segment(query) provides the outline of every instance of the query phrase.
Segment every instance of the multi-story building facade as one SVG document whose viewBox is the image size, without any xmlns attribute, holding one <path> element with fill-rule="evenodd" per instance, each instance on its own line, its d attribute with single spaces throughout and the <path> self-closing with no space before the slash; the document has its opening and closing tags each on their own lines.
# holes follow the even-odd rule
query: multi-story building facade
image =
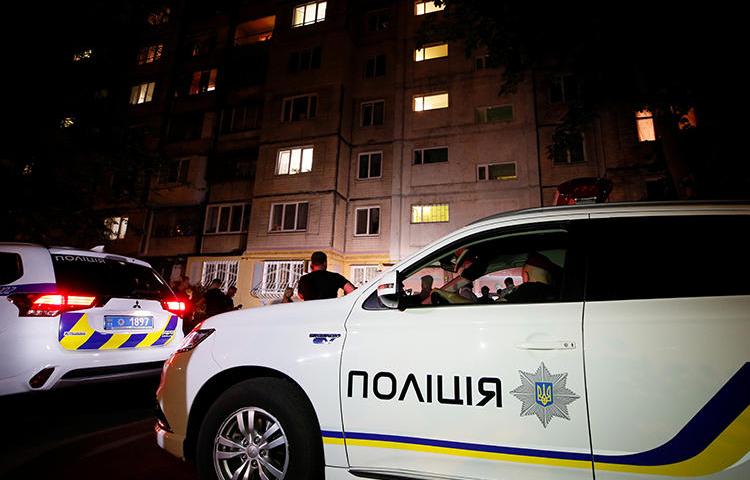
<svg viewBox="0 0 750 480">
<path fill-rule="evenodd" d="M 493 213 L 550 204 L 557 185 L 572 178 L 609 176 L 616 184 L 611 198 L 637 200 L 646 196 L 646 181 L 657 179 L 661 173 L 650 169 L 653 146 L 639 141 L 635 112 L 606 111 L 583 137 L 581 147 L 548 157 L 551 134 L 578 86 L 570 78 L 553 71 L 530 75 L 513 94 L 498 96 L 502 71 L 487 66 L 485 56 L 467 56 L 461 43 L 435 38 L 418 50 L 417 35 L 421 22 L 444 14 L 429 1 L 294 1 L 244 2 L 220 11 L 183 4 L 156 4 L 139 19 L 142 25 L 133 47 L 128 118 L 130 128 L 146 131 L 147 146 L 163 158 L 141 205 L 107 205 L 114 220 L 112 249 L 147 258 L 171 278 L 187 275 L 193 284 L 219 277 L 239 288 L 237 303 L 256 306 L 278 297 L 306 271 L 310 253 L 320 249 L 329 255 L 329 267 L 359 284 L 369 280 L 377 271 L 460 226 Z M 124 217 L 129 229 L 120 237 Z"/>
</svg>

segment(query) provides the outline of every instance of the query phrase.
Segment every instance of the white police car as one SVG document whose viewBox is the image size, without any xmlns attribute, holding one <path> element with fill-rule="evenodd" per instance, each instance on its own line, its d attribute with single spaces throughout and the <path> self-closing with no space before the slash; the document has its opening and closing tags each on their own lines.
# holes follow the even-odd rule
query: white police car
<svg viewBox="0 0 750 480">
<path fill-rule="evenodd" d="M 499 215 L 474 223 L 431 244 L 365 286 L 342 298 L 284 305 L 227 313 L 211 318 L 194 330 L 166 363 L 159 391 L 158 444 L 179 457 L 195 460 L 203 478 L 238 479 L 511 479 L 750 478 L 750 256 L 747 237 L 750 225 L 750 204 L 615 204 L 539 209 Z M 517 293 L 502 303 L 459 292 L 468 289 L 477 296 L 486 285 L 494 295 L 508 277 L 515 279 Z M 419 295 L 421 279 L 430 275 L 436 292 Z"/>
<path fill-rule="evenodd" d="M 174 352 L 183 337 L 180 317 L 185 308 L 161 277 L 146 262 L 111 254 L 62 248 L 48 248 L 33 244 L 0 243 L 0 395 L 36 390 L 45 390 L 64 384 L 121 378 L 159 372 L 165 359 Z"/>
</svg>

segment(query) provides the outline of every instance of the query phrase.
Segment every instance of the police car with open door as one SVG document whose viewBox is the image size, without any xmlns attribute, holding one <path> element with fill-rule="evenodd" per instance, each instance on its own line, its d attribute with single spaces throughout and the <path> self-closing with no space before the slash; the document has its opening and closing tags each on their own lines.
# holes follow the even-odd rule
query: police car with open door
<svg viewBox="0 0 750 480">
<path fill-rule="evenodd" d="M 165 359 L 174 352 L 183 337 L 181 316 L 185 308 L 161 277 L 146 262 L 117 255 L 64 248 L 48 248 L 33 244 L 0 243 L 0 395 L 36 390 L 45 390 L 65 384 L 116 379 L 159 372 Z"/>
<path fill-rule="evenodd" d="M 203 478 L 288 479 L 588 479 L 673 478 L 750 479 L 750 255 L 745 234 L 750 226 L 750 204 L 610 204 L 536 209 L 495 216 L 467 226 L 422 249 L 365 286 L 342 298 L 266 307 L 217 315 L 195 329 L 166 363 L 159 391 L 158 444 L 179 457 L 195 460 Z M 499 302 L 479 304 L 460 291 L 502 288 L 507 277 L 514 279 L 518 289 Z M 422 278 L 432 277 L 432 295 L 419 296 Z"/>
</svg>

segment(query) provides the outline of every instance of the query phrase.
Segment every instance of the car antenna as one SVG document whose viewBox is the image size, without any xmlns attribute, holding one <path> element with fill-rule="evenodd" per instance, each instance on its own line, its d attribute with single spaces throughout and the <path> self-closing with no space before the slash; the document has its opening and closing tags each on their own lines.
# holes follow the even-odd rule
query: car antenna
<svg viewBox="0 0 750 480">
<path fill-rule="evenodd" d="M 89 250 L 95 252 L 100 253 L 104 253 L 104 250 L 105 246 L 103 245 L 98 245 L 94 247 Z"/>
</svg>

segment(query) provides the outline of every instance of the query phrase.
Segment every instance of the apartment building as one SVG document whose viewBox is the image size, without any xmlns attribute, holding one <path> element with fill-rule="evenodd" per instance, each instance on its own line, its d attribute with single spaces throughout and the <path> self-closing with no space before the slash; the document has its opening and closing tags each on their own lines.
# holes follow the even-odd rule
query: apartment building
<svg viewBox="0 0 750 480">
<path fill-rule="evenodd" d="M 430 0 L 293 1 L 240 2 L 219 9 L 190 2 L 153 5 L 140 13 L 129 73 L 128 127 L 145 135 L 148 147 L 162 158 L 158 171 L 149 177 L 146 199 L 140 204 L 107 205 L 113 250 L 145 257 L 172 279 L 186 274 L 194 284 L 218 277 L 238 287 L 237 302 L 249 307 L 270 302 L 307 271 L 310 254 L 317 249 L 328 253 L 329 268 L 362 285 L 384 268 L 443 235 L 470 222 L 498 212 L 550 204 L 557 184 L 581 176 L 614 178 L 616 187 L 611 198 L 637 200 L 647 196 L 647 181 L 657 181 L 664 174 L 652 166 L 654 136 L 631 111 L 605 110 L 577 148 L 547 156 L 552 132 L 580 87 L 573 78 L 552 70 L 530 75 L 512 95 L 498 96 L 501 70 L 489 67 L 483 55 L 467 57 L 462 44 L 435 37 L 418 50 L 416 40 L 421 22 L 444 15 Z"/>
</svg>

